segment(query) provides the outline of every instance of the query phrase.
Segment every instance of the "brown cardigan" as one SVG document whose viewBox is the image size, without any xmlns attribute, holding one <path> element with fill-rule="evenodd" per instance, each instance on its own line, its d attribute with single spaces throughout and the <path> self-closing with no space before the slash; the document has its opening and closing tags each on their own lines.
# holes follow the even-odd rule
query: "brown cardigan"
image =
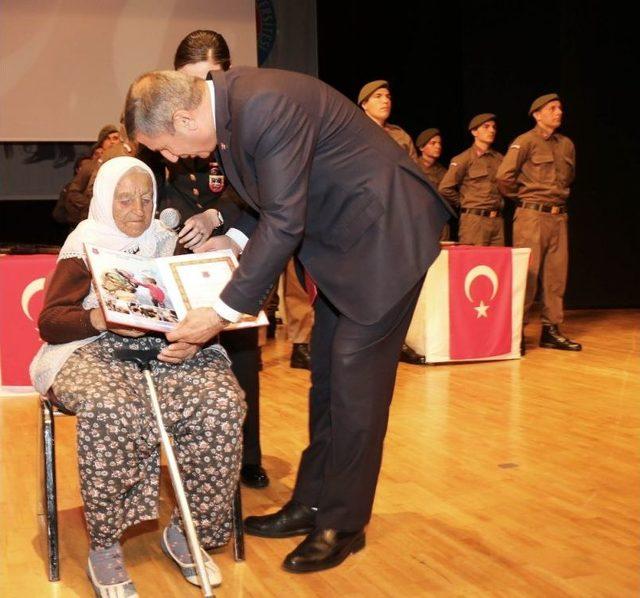
<svg viewBox="0 0 640 598">
<path fill-rule="evenodd" d="M 82 258 L 68 258 L 58 262 L 46 290 L 44 306 L 38 321 L 40 336 L 44 341 L 53 344 L 65 343 L 97 335 L 102 332 L 93 327 L 90 320 L 90 311 L 82 308 L 82 301 L 89 294 L 91 283 L 91 275 Z"/>
</svg>

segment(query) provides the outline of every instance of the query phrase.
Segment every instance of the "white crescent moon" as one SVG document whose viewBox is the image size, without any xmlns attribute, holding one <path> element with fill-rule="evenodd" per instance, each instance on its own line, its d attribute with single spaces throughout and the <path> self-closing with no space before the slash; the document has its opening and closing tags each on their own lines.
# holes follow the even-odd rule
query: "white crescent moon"
<svg viewBox="0 0 640 598">
<path fill-rule="evenodd" d="M 29 312 L 29 303 L 32 297 L 38 292 L 43 290 L 45 285 L 45 277 L 36 279 L 27 285 L 22 293 L 21 302 L 22 309 L 25 315 L 33 322 L 33 318 Z"/>
<path fill-rule="evenodd" d="M 493 269 L 485 265 L 478 265 L 470 270 L 466 275 L 464 284 L 465 290 L 465 294 L 469 301 L 473 301 L 470 292 L 471 285 L 475 279 L 481 276 L 484 276 L 488 278 L 492 284 L 492 292 L 491 299 L 495 298 L 499 285 L 499 283 L 497 275 Z"/>
</svg>

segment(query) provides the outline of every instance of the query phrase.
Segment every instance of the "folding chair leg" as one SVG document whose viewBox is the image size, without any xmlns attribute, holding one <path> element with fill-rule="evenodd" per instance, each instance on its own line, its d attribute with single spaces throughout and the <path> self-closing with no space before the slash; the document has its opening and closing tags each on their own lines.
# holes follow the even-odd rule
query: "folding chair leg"
<svg viewBox="0 0 640 598">
<path fill-rule="evenodd" d="M 233 523 L 234 555 L 235 562 L 245 561 L 245 555 L 244 532 L 243 524 L 242 505 L 240 483 L 238 483 L 234 496 L 232 511 Z"/>
<path fill-rule="evenodd" d="M 48 577 L 51 582 L 60 580 L 59 563 L 59 546 L 56 477 L 55 464 L 55 428 L 53 411 L 48 401 L 43 401 L 41 405 L 43 453 L 44 465 L 44 502 L 47 533 L 48 567 Z"/>
</svg>

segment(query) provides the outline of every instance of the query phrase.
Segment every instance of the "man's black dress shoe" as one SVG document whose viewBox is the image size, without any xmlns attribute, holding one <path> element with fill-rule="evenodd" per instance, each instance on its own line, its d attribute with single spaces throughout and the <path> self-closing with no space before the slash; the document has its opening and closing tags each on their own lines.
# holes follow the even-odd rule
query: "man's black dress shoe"
<svg viewBox="0 0 640 598">
<path fill-rule="evenodd" d="M 290 367 L 309 370 L 310 368 L 311 357 L 308 343 L 294 343 L 293 346 L 290 361 Z"/>
<path fill-rule="evenodd" d="M 365 545 L 365 535 L 363 529 L 353 532 L 343 532 L 332 529 L 316 529 L 293 551 L 286 557 L 283 563 L 284 569 L 290 572 L 297 573 L 313 572 L 331 568 L 340 565 L 350 554 L 360 551 Z"/>
<path fill-rule="evenodd" d="M 583 347 L 579 343 L 572 341 L 561 334 L 557 326 L 555 325 L 543 325 L 540 341 L 540 347 L 571 351 L 581 351 Z"/>
<path fill-rule="evenodd" d="M 406 344 L 403 344 L 400 355 L 399 361 L 415 365 L 425 365 L 426 361 L 424 356 L 420 355 Z"/>
<path fill-rule="evenodd" d="M 242 466 L 241 471 L 241 480 L 244 485 L 253 488 L 263 488 L 269 486 L 269 479 L 266 472 L 262 466 L 253 464 L 247 464 Z"/>
<path fill-rule="evenodd" d="M 251 516 L 246 518 L 244 522 L 246 533 L 250 535 L 272 538 L 284 538 L 299 535 L 309 534 L 315 527 L 315 523 L 316 511 L 313 509 L 294 500 L 291 500 L 280 510 L 272 514 L 261 516 Z"/>
</svg>

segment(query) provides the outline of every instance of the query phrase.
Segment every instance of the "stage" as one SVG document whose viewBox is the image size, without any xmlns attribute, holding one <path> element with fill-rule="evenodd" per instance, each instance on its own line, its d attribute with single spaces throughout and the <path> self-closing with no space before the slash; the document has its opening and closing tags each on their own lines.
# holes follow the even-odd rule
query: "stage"
<svg viewBox="0 0 640 598">
<path fill-rule="evenodd" d="M 214 556 L 224 575 L 223 585 L 215 592 L 218 597 L 246 597 L 509 596 L 634 597 L 640 590 L 638 559 L 640 519 L 640 408 L 640 310 L 570 311 L 562 331 L 585 346 L 580 354 L 538 348 L 539 323 L 527 327 L 528 351 L 523 360 L 426 366 L 400 364 L 379 486 L 365 549 L 334 570 L 308 575 L 291 575 L 279 569 L 282 560 L 299 539 L 270 540 L 246 536 L 247 562 L 235 564 L 230 546 Z M 78 487 L 73 418 L 57 418 L 56 433 L 61 551 L 61 582 L 49 583 L 46 577 L 44 532 L 38 516 L 38 409 L 36 395 L 13 397 L 0 396 L 0 548 L 0 596 L 68 597 L 93 595 L 85 571 L 88 547 Z M 270 512 L 289 499 L 299 453 L 306 443 L 308 371 L 289 368 L 290 346 L 281 333 L 263 349 L 262 396 L 262 445 L 271 484 L 266 490 L 243 489 L 244 515 Z M 174 503 L 167 471 L 163 468 L 161 523 L 144 523 L 127 535 L 124 550 L 129 571 L 141 596 L 200 596 L 199 589 L 189 586 L 160 550 L 159 535 Z"/>
</svg>

